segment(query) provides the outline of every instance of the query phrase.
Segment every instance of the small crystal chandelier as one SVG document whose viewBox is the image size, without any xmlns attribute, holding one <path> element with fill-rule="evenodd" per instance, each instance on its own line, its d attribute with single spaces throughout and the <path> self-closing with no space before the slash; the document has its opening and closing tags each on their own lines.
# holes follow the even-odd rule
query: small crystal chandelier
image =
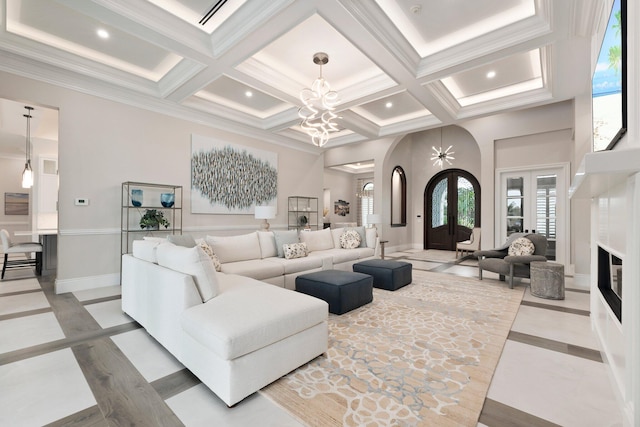
<svg viewBox="0 0 640 427">
<path fill-rule="evenodd" d="M 450 151 L 453 145 L 450 145 L 447 149 L 443 151 L 442 144 L 442 128 L 440 128 L 440 149 L 438 149 L 434 146 L 432 146 L 433 151 L 433 155 L 430 160 L 434 161 L 433 166 L 440 166 L 441 170 L 443 168 L 445 160 L 448 165 L 452 165 L 452 162 L 450 161 L 455 159 L 452 155 L 456 152 Z"/>
<path fill-rule="evenodd" d="M 33 172 L 31 167 L 30 158 L 31 138 L 30 131 L 30 127 L 31 111 L 35 108 L 28 106 L 23 107 L 27 110 L 27 114 L 22 115 L 27 118 L 26 139 L 26 148 L 25 167 L 23 171 L 22 178 L 22 188 L 31 188 L 33 185 Z"/>
<path fill-rule="evenodd" d="M 301 123 L 301 127 L 312 139 L 313 144 L 319 147 L 325 146 L 329 139 L 329 133 L 339 131 L 337 123 L 334 120 L 339 117 L 334 113 L 335 107 L 339 102 L 337 92 L 331 90 L 329 83 L 322 76 L 322 66 L 327 64 L 329 60 L 328 55 L 323 52 L 319 52 L 313 55 L 313 63 L 320 65 L 320 76 L 315 80 L 310 88 L 304 88 L 300 93 L 300 98 L 303 103 L 298 112 L 299 117 L 303 119 Z"/>
</svg>

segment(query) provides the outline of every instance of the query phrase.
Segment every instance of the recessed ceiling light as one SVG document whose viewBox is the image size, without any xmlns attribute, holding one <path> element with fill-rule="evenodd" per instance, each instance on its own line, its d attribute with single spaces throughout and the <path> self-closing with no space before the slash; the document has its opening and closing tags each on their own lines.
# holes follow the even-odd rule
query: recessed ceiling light
<svg viewBox="0 0 640 427">
<path fill-rule="evenodd" d="M 392 102 L 388 102 L 385 104 L 386 108 L 390 108 L 394 105 L 393 104 Z"/>
<path fill-rule="evenodd" d="M 100 38 L 104 39 L 108 39 L 109 37 L 109 32 L 102 28 L 97 30 L 97 34 Z"/>
<path fill-rule="evenodd" d="M 253 96 L 253 95 L 252 91 L 248 90 L 245 92 L 245 96 L 249 98 Z"/>
<path fill-rule="evenodd" d="M 495 77 L 496 76 L 496 72 L 494 71 L 489 71 L 486 76 L 486 77 L 490 79 Z"/>
</svg>

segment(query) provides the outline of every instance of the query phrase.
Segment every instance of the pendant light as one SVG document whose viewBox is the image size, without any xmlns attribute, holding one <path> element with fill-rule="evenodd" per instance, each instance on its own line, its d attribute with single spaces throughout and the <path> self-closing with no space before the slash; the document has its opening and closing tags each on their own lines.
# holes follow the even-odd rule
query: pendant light
<svg viewBox="0 0 640 427">
<path fill-rule="evenodd" d="M 313 57 L 313 62 L 320 66 L 320 75 L 313 83 L 311 87 L 303 89 L 300 93 L 300 98 L 304 105 L 298 109 L 298 116 L 303 119 L 300 126 L 311 138 L 313 144 L 319 147 L 323 146 L 328 142 L 330 133 L 339 131 L 337 122 L 334 119 L 340 118 L 334 113 L 335 108 L 339 101 L 337 92 L 331 90 L 329 83 L 322 75 L 322 66 L 327 64 L 329 60 L 328 54 L 321 52 L 317 52 Z"/>
<path fill-rule="evenodd" d="M 33 171 L 32 171 L 30 158 L 31 144 L 30 128 L 31 112 L 34 108 L 29 106 L 23 107 L 27 110 L 27 114 L 24 114 L 27 120 L 26 139 L 26 150 L 25 167 L 22 176 L 22 188 L 31 188 L 33 185 Z"/>
<path fill-rule="evenodd" d="M 439 166 L 442 170 L 445 162 L 449 164 L 447 165 L 452 165 L 452 162 L 450 161 L 455 159 L 452 155 L 456 152 L 450 151 L 453 145 L 451 145 L 445 150 L 443 150 L 442 145 L 442 126 L 440 129 L 440 147 L 439 151 L 435 146 L 432 146 L 433 154 L 430 160 L 434 161 L 434 166 Z"/>
</svg>

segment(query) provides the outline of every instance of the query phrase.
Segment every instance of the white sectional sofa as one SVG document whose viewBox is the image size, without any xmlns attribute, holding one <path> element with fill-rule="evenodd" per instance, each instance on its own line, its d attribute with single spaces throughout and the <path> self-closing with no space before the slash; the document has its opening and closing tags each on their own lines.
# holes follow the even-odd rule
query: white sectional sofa
<svg viewBox="0 0 640 427">
<path fill-rule="evenodd" d="M 325 229 L 316 231 L 284 231 L 256 232 L 235 236 L 207 236 L 206 240 L 220 260 L 221 272 L 246 276 L 292 290 L 295 289 L 295 278 L 300 274 L 329 269 L 336 269 L 350 271 L 354 263 L 379 256 L 380 252 L 380 244 L 376 229 L 357 227 L 352 229 L 359 233 L 361 240 L 359 247 L 347 249 L 341 247 L 340 238 L 348 228 Z M 306 244 L 308 256 L 288 260 L 282 256 L 282 243 L 302 242 Z"/>
<path fill-rule="evenodd" d="M 216 237 L 210 236 L 195 246 L 195 241 L 188 236 L 169 236 L 177 245 L 164 239 L 133 241 L 133 253 L 122 256 L 122 308 L 230 407 L 259 389 L 325 352 L 328 347 L 328 304 L 324 301 L 295 291 L 295 277 L 301 274 L 326 269 L 350 270 L 353 263 L 379 255 L 379 240 L 374 229 L 357 228 L 348 230 L 342 228 L 300 232 L 293 231 L 257 232 L 235 236 Z"/>
<path fill-rule="evenodd" d="M 133 253 L 122 256 L 122 310 L 140 323 L 147 331 L 229 406 L 233 405 L 268 384 L 325 352 L 328 347 L 328 306 L 326 302 L 303 294 L 284 289 L 244 276 L 216 272 L 210 258 L 200 246 L 189 248 L 154 241 L 134 241 Z"/>
</svg>

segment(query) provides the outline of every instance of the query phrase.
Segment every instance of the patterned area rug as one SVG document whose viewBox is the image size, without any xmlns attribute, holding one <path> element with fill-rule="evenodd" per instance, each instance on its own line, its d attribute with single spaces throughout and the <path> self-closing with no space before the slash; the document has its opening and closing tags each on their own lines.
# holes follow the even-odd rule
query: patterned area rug
<svg viewBox="0 0 640 427">
<path fill-rule="evenodd" d="M 414 270 L 412 284 L 393 292 L 374 289 L 374 302 L 340 316 L 329 315 L 329 349 L 326 353 L 263 389 L 262 393 L 284 408 L 303 423 L 310 426 L 476 426 L 490 382 L 523 295 L 524 287 L 509 289 L 505 284 Z"/>
</svg>

